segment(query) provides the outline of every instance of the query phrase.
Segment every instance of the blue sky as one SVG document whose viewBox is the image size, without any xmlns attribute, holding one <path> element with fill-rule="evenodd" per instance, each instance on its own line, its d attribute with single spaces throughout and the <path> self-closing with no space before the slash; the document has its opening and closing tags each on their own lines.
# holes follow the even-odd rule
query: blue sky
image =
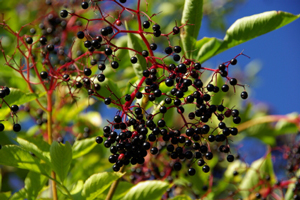
<svg viewBox="0 0 300 200">
<path fill-rule="evenodd" d="M 262 68 L 258 75 L 259 83 L 254 85 L 250 86 L 252 92 L 250 98 L 256 102 L 260 102 L 267 103 L 271 109 L 271 114 L 285 114 L 293 112 L 300 112 L 300 53 L 299 49 L 300 45 L 300 18 L 290 24 L 274 31 L 249 41 L 224 52 L 209 60 L 210 64 L 217 66 L 221 62 L 229 60 L 243 50 L 252 59 L 241 58 L 237 61 L 242 68 L 254 60 L 259 60 L 262 64 Z M 242 4 L 238 5 L 234 12 L 226 16 L 228 27 L 239 18 L 272 10 L 279 10 L 289 12 L 295 14 L 300 14 L 300 1 L 296 0 L 249 0 Z M 224 33 L 216 32 L 208 30 L 208 21 L 204 18 L 201 31 L 199 37 L 200 40 L 203 36 L 210 37 L 224 38 Z"/>
</svg>

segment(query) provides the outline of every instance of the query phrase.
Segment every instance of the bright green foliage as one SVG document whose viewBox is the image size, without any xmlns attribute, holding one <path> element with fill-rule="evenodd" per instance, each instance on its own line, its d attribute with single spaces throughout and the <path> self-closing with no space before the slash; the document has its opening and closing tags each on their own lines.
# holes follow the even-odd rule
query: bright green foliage
<svg viewBox="0 0 300 200">
<path fill-rule="evenodd" d="M 197 55 L 197 60 L 203 62 L 212 57 L 228 49 L 250 40 L 267 33 L 277 29 L 290 23 L 300 17 L 300 15 L 294 15 L 290 13 L 279 11 L 270 11 L 250 16 L 239 19 L 233 24 L 231 26 L 226 32 L 224 39 L 222 40 L 215 38 L 205 38 L 197 42 L 200 48 Z"/>
<path fill-rule="evenodd" d="M 50 148 L 50 154 L 52 166 L 54 170 L 57 174 L 61 182 L 63 182 L 67 175 L 69 171 L 70 166 L 72 159 L 72 148 L 68 141 L 66 144 L 59 143 L 55 141 L 56 142 L 53 142 Z"/>
<path fill-rule="evenodd" d="M 110 186 L 112 182 L 123 176 L 125 174 L 119 173 L 115 173 L 103 172 L 101 173 L 95 174 L 88 178 L 85 182 L 83 186 L 83 189 L 81 194 L 83 198 L 84 198 L 87 200 L 92 200 L 94 199 L 103 192 Z"/>
<path fill-rule="evenodd" d="M 49 174 L 49 167 L 45 163 L 41 163 L 41 161 L 40 160 L 36 158 L 27 151 L 18 146 L 14 145 L 7 145 L 3 147 L 2 148 L 0 152 L 0 164 L 4 165 L 11 166 L 32 171 L 46 175 Z"/>
<path fill-rule="evenodd" d="M 134 186 L 127 192 L 123 198 L 125 199 L 138 200 L 150 199 L 157 200 L 161 198 L 161 197 L 165 192 L 168 187 L 170 187 L 171 186 L 167 183 L 162 181 L 152 180 L 154 181 L 147 181 L 141 182 Z"/>
<path fill-rule="evenodd" d="M 180 35 L 182 40 L 182 45 L 184 49 L 187 54 L 187 58 L 191 58 L 192 53 L 195 49 L 195 45 L 199 32 L 201 26 L 202 18 L 202 14 L 203 0 L 186 0 L 184 6 L 183 13 L 181 21 L 182 24 L 190 24 L 192 25 L 185 26 L 183 30 Z"/>
</svg>

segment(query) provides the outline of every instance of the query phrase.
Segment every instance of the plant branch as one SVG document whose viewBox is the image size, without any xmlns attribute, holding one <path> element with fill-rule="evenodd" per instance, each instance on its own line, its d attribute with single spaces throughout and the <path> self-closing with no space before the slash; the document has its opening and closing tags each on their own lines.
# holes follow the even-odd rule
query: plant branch
<svg viewBox="0 0 300 200">
<path fill-rule="evenodd" d="M 266 115 L 268 116 L 264 116 L 252 119 L 248 121 L 241 124 L 237 127 L 239 131 L 242 131 L 255 125 L 261 124 L 264 123 L 273 122 L 277 122 L 281 120 L 287 121 L 291 123 L 294 123 L 298 128 L 300 131 L 300 116 L 296 117 L 294 117 L 283 115 Z"/>
<path fill-rule="evenodd" d="M 117 187 L 120 180 L 120 178 L 118 179 L 112 183 L 112 184 L 106 197 L 105 200 L 111 200 Z M 123 173 L 125 168 L 125 165 L 123 165 L 120 170 L 119 172 Z"/>
<path fill-rule="evenodd" d="M 52 137 L 52 94 L 49 92 L 48 91 L 47 98 L 48 105 L 47 108 L 47 120 L 48 120 L 47 124 L 48 142 L 51 146 L 53 140 Z M 58 200 L 57 193 L 56 182 L 52 180 L 53 181 L 49 181 L 52 182 L 52 192 L 53 200 Z M 54 171 L 51 172 L 51 176 L 55 181 L 56 179 L 56 175 Z"/>
</svg>

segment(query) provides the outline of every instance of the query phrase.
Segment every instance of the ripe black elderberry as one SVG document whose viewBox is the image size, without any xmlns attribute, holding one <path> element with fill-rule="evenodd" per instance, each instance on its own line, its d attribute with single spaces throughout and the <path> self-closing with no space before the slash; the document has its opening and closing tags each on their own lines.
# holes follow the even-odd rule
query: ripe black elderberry
<svg viewBox="0 0 300 200">
<path fill-rule="evenodd" d="M 40 43 L 40 44 L 45 45 L 46 45 L 47 41 L 48 40 L 44 37 L 42 37 L 39 39 Z"/>
<path fill-rule="evenodd" d="M 15 113 L 19 110 L 19 107 L 16 105 L 12 105 L 11 107 L 11 111 Z"/>
<path fill-rule="evenodd" d="M 77 31 L 77 36 L 79 39 L 83 39 L 85 35 L 83 31 L 79 31 L 78 33 Z"/>
<path fill-rule="evenodd" d="M 221 89 L 222 89 L 223 92 L 227 92 L 229 90 L 229 86 L 226 84 L 224 84 Z"/>
<path fill-rule="evenodd" d="M 4 129 L 5 127 L 1 122 L 0 124 L 0 131 L 1 133 Z"/>
<path fill-rule="evenodd" d="M 98 66 L 98 69 L 102 71 L 104 71 L 106 69 L 106 65 L 102 63 L 101 62 Z"/>
<path fill-rule="evenodd" d="M 208 165 L 204 165 L 202 168 L 203 172 L 208 173 L 210 171 L 210 167 Z"/>
<path fill-rule="evenodd" d="M 111 66 L 113 69 L 117 69 L 119 67 L 119 63 L 117 61 L 113 61 L 111 64 Z"/>
<path fill-rule="evenodd" d="M 248 97 L 248 93 L 245 91 L 244 90 L 241 94 L 241 98 L 243 99 L 247 99 Z"/>
<path fill-rule="evenodd" d="M 60 15 L 62 18 L 66 18 L 68 15 L 68 11 L 64 10 L 62 10 L 60 11 Z"/>
<path fill-rule="evenodd" d="M 108 56 L 112 54 L 112 49 L 110 48 L 105 48 L 105 54 Z"/>
<path fill-rule="evenodd" d="M 41 78 L 43 79 L 47 79 L 48 77 L 48 73 L 44 71 L 43 70 L 40 74 Z"/>
<path fill-rule="evenodd" d="M 105 98 L 104 101 L 105 104 L 108 105 L 111 103 L 111 99 L 109 98 Z"/>
<path fill-rule="evenodd" d="M 84 71 L 85 76 L 90 76 L 92 72 L 90 68 L 85 68 Z"/>
<path fill-rule="evenodd" d="M 230 81 L 229 81 L 232 86 L 236 85 L 237 84 L 237 80 L 235 78 L 231 78 Z"/>
<path fill-rule="evenodd" d="M 195 175 L 196 171 L 194 168 L 189 168 L 188 173 L 191 177 L 192 176 Z"/>
<path fill-rule="evenodd" d="M 228 155 L 227 158 L 228 163 L 229 162 L 233 162 L 234 160 L 234 156 L 232 155 Z"/>
<path fill-rule="evenodd" d="M 174 55 L 173 58 L 173 60 L 177 62 L 178 61 L 180 60 L 180 56 L 178 55 Z"/>
<path fill-rule="evenodd" d="M 148 21 L 144 21 L 143 23 L 143 27 L 146 29 L 148 29 L 150 26 L 150 22 Z"/>
<path fill-rule="evenodd" d="M 31 37 L 27 37 L 25 40 L 27 44 L 32 44 L 33 43 L 33 39 Z"/>
<path fill-rule="evenodd" d="M 153 147 L 150 149 L 150 153 L 154 155 L 158 153 L 158 151 L 157 147 Z"/>
<path fill-rule="evenodd" d="M 224 70 L 220 70 L 220 75 L 223 77 L 227 77 L 228 73 L 228 72 Z"/>
<path fill-rule="evenodd" d="M 89 6 L 88 2 L 85 2 L 85 1 L 81 3 L 81 7 L 84 9 L 87 9 Z"/>
<path fill-rule="evenodd" d="M 21 125 L 17 123 L 13 125 L 13 131 L 15 132 L 19 132 L 21 129 Z"/>
<path fill-rule="evenodd" d="M 181 170 L 182 166 L 181 163 L 177 162 L 175 162 L 173 168 L 175 168 L 173 169 L 177 171 Z"/>
<path fill-rule="evenodd" d="M 131 57 L 131 63 L 133 64 L 137 63 L 137 58 L 135 57 Z"/>
<path fill-rule="evenodd" d="M 171 47 L 166 47 L 165 50 L 166 55 L 167 54 L 171 54 L 173 51 Z"/>
<path fill-rule="evenodd" d="M 142 53 L 143 57 L 147 57 L 149 54 L 150 53 L 146 50 L 143 50 Z"/>
<path fill-rule="evenodd" d="M 153 50 L 153 51 L 157 49 L 157 45 L 155 43 L 151 43 L 150 45 L 150 49 Z"/>
<path fill-rule="evenodd" d="M 237 59 L 233 58 L 233 60 L 232 58 L 230 62 L 231 64 L 232 65 L 236 65 L 237 63 Z"/>
<path fill-rule="evenodd" d="M 99 136 L 96 137 L 96 141 L 99 145 L 100 144 L 103 142 L 103 138 Z"/>
<path fill-rule="evenodd" d="M 180 28 L 178 26 L 174 26 L 176 27 L 173 27 L 173 32 L 174 34 L 178 34 L 180 32 Z"/>
<path fill-rule="evenodd" d="M 175 46 L 174 49 L 175 54 L 176 53 L 180 53 L 181 51 L 181 47 L 179 46 Z"/>
<path fill-rule="evenodd" d="M 153 32 L 153 34 L 155 37 L 159 37 L 161 35 L 161 31 L 159 30 L 157 30 Z"/>
</svg>

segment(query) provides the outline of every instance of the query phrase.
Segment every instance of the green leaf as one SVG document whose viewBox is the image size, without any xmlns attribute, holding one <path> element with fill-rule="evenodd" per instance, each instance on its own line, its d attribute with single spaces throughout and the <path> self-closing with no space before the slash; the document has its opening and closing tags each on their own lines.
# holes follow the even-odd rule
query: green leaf
<svg viewBox="0 0 300 200">
<path fill-rule="evenodd" d="M 67 175 L 69 170 L 72 159 L 72 148 L 68 141 L 66 144 L 59 143 L 55 141 L 56 142 L 53 142 L 50 148 L 50 154 L 52 166 L 54 170 L 57 174 L 61 181 L 62 182 L 63 182 Z"/>
<path fill-rule="evenodd" d="M 210 38 L 204 37 L 204 38 L 196 42 L 196 49 L 199 51 L 195 51 L 196 60 L 198 60 L 201 62 L 203 62 L 211 57 L 215 55 L 215 53 L 219 48 L 221 45 L 223 41 L 220 39 L 214 38 Z"/>
<path fill-rule="evenodd" d="M 268 175 L 273 179 L 274 175 L 273 166 L 271 158 L 271 154 L 269 153 L 265 158 L 261 158 L 253 162 L 248 170 L 239 186 L 240 192 L 241 195 L 245 198 L 249 196 L 250 194 L 250 189 L 257 185 L 261 177 L 261 179 L 262 179 Z"/>
<path fill-rule="evenodd" d="M 123 199 L 138 200 L 143 200 L 147 199 L 156 200 L 161 199 L 162 195 L 166 192 L 167 188 L 170 186 L 167 182 L 155 180 L 151 180 L 153 181 L 144 181 L 139 183 L 130 189 L 126 194 Z"/>
<path fill-rule="evenodd" d="M 2 189 L 2 171 L 0 167 L 0 192 Z"/>
<path fill-rule="evenodd" d="M 128 50 L 130 58 L 131 57 L 136 56 L 138 61 L 137 62 L 136 64 L 132 64 L 133 66 L 134 71 L 137 77 L 140 79 L 143 77 L 143 72 L 146 68 L 147 70 L 147 64 L 146 59 L 142 56 L 138 54 L 131 50 Z M 130 48 L 140 52 L 141 52 L 146 49 L 144 49 L 142 44 L 144 43 L 142 39 L 135 34 L 131 33 L 128 33 L 128 40 L 127 44 L 128 48 Z M 126 20 L 125 22 L 125 26 L 128 31 L 128 26 Z"/>
<path fill-rule="evenodd" d="M 115 44 L 118 47 L 127 47 L 128 41 L 128 36 L 126 35 L 122 35 L 124 36 L 119 37 Z M 128 50 L 126 49 L 118 49 L 116 53 L 119 60 L 120 58 L 121 62 L 123 59 L 127 59 L 128 57 Z"/>
<path fill-rule="evenodd" d="M 82 156 L 90 152 L 97 144 L 95 141 L 96 136 L 92 138 L 89 138 L 80 140 L 76 140 L 73 146 L 72 147 L 72 159 L 74 159 Z"/>
<path fill-rule="evenodd" d="M 0 195 L 0 199 L 3 200 L 8 200 L 10 198 L 11 194 L 11 192 L 9 191 L 7 192 L 1 192 Z"/>
<path fill-rule="evenodd" d="M 29 152 L 16 145 L 6 145 L 4 146 L 3 146 L 0 152 L 0 164 L 4 165 L 11 166 L 32 171 L 46 175 L 49 173 L 49 168 L 46 164 L 42 163 L 40 163 L 40 160 L 31 155 Z"/>
<path fill-rule="evenodd" d="M 290 133 L 296 133 L 298 132 L 298 128 L 296 124 L 294 123 L 292 123 L 286 120 L 280 120 L 276 123 L 275 130 L 277 135 L 280 135 Z M 294 113 L 288 114 L 286 115 L 292 120 L 297 120 L 299 114 L 295 112 Z"/>
<path fill-rule="evenodd" d="M 10 200 L 23 200 L 27 198 L 25 188 L 22 188 L 22 189 L 15 193 L 11 196 Z"/>
<path fill-rule="evenodd" d="M 226 171 L 225 170 L 224 176 L 227 180 L 231 180 L 234 176 L 233 177 L 233 172 L 236 171 L 240 173 L 244 172 L 247 168 L 245 167 L 247 167 L 245 163 L 240 160 L 235 160 L 235 161 L 229 164 Z"/>
<path fill-rule="evenodd" d="M 77 181 L 75 185 L 73 187 L 70 193 L 72 196 L 74 200 L 75 200 L 79 199 L 78 200 L 82 199 L 81 192 L 84 184 L 83 180 L 78 180 L 80 181 Z"/>
<path fill-rule="evenodd" d="M 182 41 L 182 45 L 185 53 L 186 53 L 187 58 L 191 58 L 192 52 L 195 48 L 195 44 L 197 40 L 198 34 L 200 30 L 202 20 L 202 16 L 203 0 L 185 0 L 185 1 L 181 23 L 184 24 L 188 23 L 188 25 L 184 26 L 181 30 L 180 36 Z"/>
<path fill-rule="evenodd" d="M 279 11 L 268 11 L 266 12 L 246 17 L 236 20 L 227 31 L 223 41 L 215 38 L 211 38 L 211 40 L 205 43 L 199 50 L 197 58 L 201 62 L 205 61 L 211 57 L 220 53 L 228 49 L 250 40 L 267 33 L 282 27 L 286 25 L 299 18 L 300 15 L 294 15 L 290 13 Z"/>
<path fill-rule="evenodd" d="M 24 149 L 28 151 L 33 153 L 34 155 L 43 160 L 49 165 L 50 165 L 50 145 L 40 138 L 36 138 L 34 139 L 28 138 L 28 140 L 27 140 L 17 137 L 16 140 Z"/>
<path fill-rule="evenodd" d="M 185 195 L 179 195 L 181 196 L 177 196 L 173 198 L 171 199 L 173 200 L 191 200 L 191 198 L 189 196 Z"/>
<path fill-rule="evenodd" d="M 293 189 L 295 188 L 295 183 L 290 183 L 292 184 L 289 184 L 286 192 L 284 197 L 285 197 L 284 199 L 288 200 L 293 199 L 293 195 L 294 195 Z M 291 179 L 289 180 L 295 182 L 298 180 L 295 178 L 295 177 Z"/>
<path fill-rule="evenodd" d="M 113 173 L 108 172 L 104 172 L 102 173 L 94 174 L 85 181 L 81 195 L 87 200 L 92 200 L 94 199 L 108 188 L 112 183 L 114 181 L 118 179 L 124 175 L 124 173 L 115 172 Z"/>
<path fill-rule="evenodd" d="M 130 188 L 134 186 L 133 184 L 125 181 L 120 181 L 114 194 L 112 200 L 120 200 L 124 199 L 124 195 L 130 190 Z M 107 195 L 110 188 L 107 188 L 105 192 L 102 193 L 100 197 L 97 197 L 101 199 L 102 197 L 104 200 Z"/>
<path fill-rule="evenodd" d="M 28 200 L 35 200 L 38 198 L 36 198 L 41 190 L 42 190 L 48 179 L 48 178 L 40 174 L 33 172 L 29 172 L 25 180 L 25 187 L 24 187 L 26 194 Z"/>
</svg>

